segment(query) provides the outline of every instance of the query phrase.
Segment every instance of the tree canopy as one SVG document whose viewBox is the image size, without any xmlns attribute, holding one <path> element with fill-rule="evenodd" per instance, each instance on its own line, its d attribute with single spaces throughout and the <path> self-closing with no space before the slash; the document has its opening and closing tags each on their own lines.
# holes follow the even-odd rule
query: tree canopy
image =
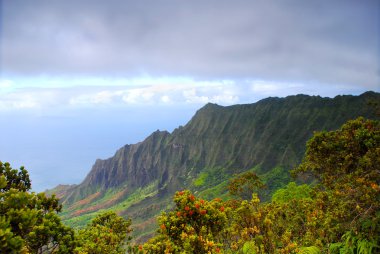
<svg viewBox="0 0 380 254">
<path fill-rule="evenodd" d="M 262 186 L 260 179 L 252 173 L 246 173 L 230 181 L 230 192 L 244 199 L 231 200 L 201 201 L 207 208 L 200 211 L 200 200 L 188 191 L 177 192 L 173 199 L 176 205 L 174 210 L 161 216 L 158 221 L 160 226 L 157 236 L 146 243 L 142 249 L 147 253 L 335 253 L 378 253 L 380 249 L 380 214 L 379 210 L 380 200 L 380 122 L 359 118 L 348 122 L 336 131 L 316 132 L 307 144 L 307 150 L 301 164 L 293 171 L 294 175 L 307 173 L 312 175 L 315 180 L 311 186 L 289 183 L 286 187 L 275 192 L 271 202 L 262 203 L 255 192 Z M 252 199 L 246 199 L 250 191 Z"/>
<path fill-rule="evenodd" d="M 37 194 L 30 191 L 31 183 L 28 172 L 23 168 L 19 170 L 11 168 L 10 164 L 0 162 L 0 248 L 7 253 L 72 253 L 75 247 L 74 231 L 70 228 L 62 224 L 60 219 L 57 214 L 61 210 L 61 206 L 55 196 L 49 197 L 42 193 Z"/>
<path fill-rule="evenodd" d="M 130 227 L 132 221 L 126 220 L 115 213 L 111 211 L 100 214 L 92 220 L 90 224 L 86 227 L 78 232 L 78 247 L 75 249 L 76 253 L 81 254 L 89 253 L 98 254 L 107 253 L 112 254 L 125 253 L 126 251 L 127 241 L 131 240 L 128 234 L 132 231 Z"/>
<path fill-rule="evenodd" d="M 58 215 L 62 207 L 55 196 L 48 197 L 43 193 L 38 193 L 30 192 L 31 184 L 27 170 L 23 168 L 19 170 L 11 168 L 10 164 L 0 162 L 0 253 L 85 253 L 101 254 L 106 253 L 125 253 L 125 249 L 128 245 L 131 221 L 123 218 L 112 212 L 107 212 L 100 214 L 84 229 L 76 231 L 69 227 L 64 225 Z"/>
<path fill-rule="evenodd" d="M 361 118 L 348 122 L 336 131 L 318 132 L 309 140 L 303 162 L 292 172 L 295 176 L 306 173 L 311 174 L 314 180 L 311 185 L 297 185 L 294 181 L 273 194 L 271 202 L 261 202 L 256 192 L 263 185 L 258 176 L 251 172 L 241 174 L 230 181 L 229 191 L 239 198 L 227 200 L 216 199 L 209 201 L 198 197 L 189 190 L 177 191 L 173 198 L 175 208 L 162 214 L 158 218 L 157 234 L 141 246 L 130 245 L 131 222 L 110 211 L 100 214 L 84 228 L 76 231 L 62 224 L 58 214 L 62 208 L 55 196 L 48 197 L 42 193 L 30 192 L 31 185 L 28 173 L 23 167 L 19 170 L 14 169 L 7 163 L 0 163 L 0 249 L 2 253 L 107 253 L 215 253 L 355 253 L 380 253 L 380 122 Z"/>
</svg>

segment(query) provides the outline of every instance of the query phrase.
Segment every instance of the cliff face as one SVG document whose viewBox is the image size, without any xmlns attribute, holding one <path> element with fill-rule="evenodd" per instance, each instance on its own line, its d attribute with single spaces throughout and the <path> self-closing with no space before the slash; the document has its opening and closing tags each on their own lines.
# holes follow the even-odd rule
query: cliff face
<svg viewBox="0 0 380 254">
<path fill-rule="evenodd" d="M 97 160 L 89 173 L 81 184 L 74 190 L 66 195 L 63 199 L 70 203 L 74 202 L 86 196 L 94 193 L 98 191 L 103 191 L 112 188 L 116 188 L 122 186 L 127 186 L 131 191 L 139 187 L 145 186 L 159 177 L 159 172 L 158 167 L 163 165 L 161 153 L 166 149 L 165 141 L 170 134 L 166 132 L 157 131 L 152 134 L 143 142 L 131 145 L 127 145 L 118 150 L 114 156 L 105 160 Z"/>
<path fill-rule="evenodd" d="M 258 173 L 264 174 L 277 166 L 289 170 L 300 162 L 304 153 L 306 142 L 316 130 L 329 130 L 336 129 L 348 120 L 361 116 L 376 119 L 375 108 L 368 103 L 380 100 L 380 94 L 370 92 L 357 96 L 338 96 L 333 99 L 300 95 L 283 98 L 268 98 L 253 104 L 239 105 L 224 107 L 213 104 L 207 104 L 196 113 L 189 123 L 176 129 L 171 133 L 164 131 L 156 131 L 140 143 L 125 146 L 118 150 L 114 156 L 105 160 L 97 160 L 89 173 L 82 183 L 67 189 L 61 196 L 65 209 L 64 218 L 71 220 L 74 216 L 93 213 L 99 208 L 111 208 L 116 206 L 122 214 L 138 216 L 139 212 L 155 203 L 159 206 L 177 190 L 185 188 L 194 188 L 194 181 L 201 173 L 211 169 L 222 169 L 224 175 L 242 172 L 256 167 Z M 135 201 L 124 203 L 137 193 L 141 193 Z M 224 181 L 227 177 L 220 177 L 213 184 Z M 122 209 L 117 205 L 124 202 Z"/>
</svg>

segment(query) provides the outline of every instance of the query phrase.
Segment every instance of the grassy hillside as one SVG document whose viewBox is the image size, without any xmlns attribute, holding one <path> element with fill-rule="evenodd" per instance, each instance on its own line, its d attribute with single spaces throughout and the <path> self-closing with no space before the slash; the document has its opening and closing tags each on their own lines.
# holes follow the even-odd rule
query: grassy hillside
<svg viewBox="0 0 380 254">
<path fill-rule="evenodd" d="M 261 195 L 265 198 L 269 196 L 272 191 L 285 185 L 290 179 L 289 170 L 299 164 L 305 151 L 305 142 L 318 130 L 331 130 L 336 129 L 348 120 L 361 116 L 368 118 L 376 118 L 375 109 L 370 103 L 380 101 L 380 94 L 368 92 L 359 96 L 338 96 L 332 99 L 313 96 L 300 95 L 283 98 L 270 98 L 251 104 L 224 107 L 214 104 L 208 104 L 199 110 L 185 126 L 177 128 L 171 133 L 164 131 L 156 131 L 140 143 L 125 146 L 118 150 L 114 156 L 106 160 L 97 160 L 84 181 L 78 185 L 60 189 L 59 195 L 64 206 L 63 219 L 68 224 L 79 227 L 85 224 L 98 213 L 105 210 L 115 210 L 121 215 L 131 217 L 136 228 L 135 233 L 140 236 L 149 233 L 155 225 L 153 217 L 172 206 L 170 199 L 175 191 L 182 189 L 190 189 L 200 196 L 211 198 L 215 196 L 227 197 L 226 187 L 231 176 L 250 170 L 256 172 L 270 188 Z"/>
</svg>

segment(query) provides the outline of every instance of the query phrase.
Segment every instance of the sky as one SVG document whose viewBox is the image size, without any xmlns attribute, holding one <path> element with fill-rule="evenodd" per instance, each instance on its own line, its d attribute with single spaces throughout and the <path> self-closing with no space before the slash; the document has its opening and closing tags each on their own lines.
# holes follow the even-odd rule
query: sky
<svg viewBox="0 0 380 254">
<path fill-rule="evenodd" d="M 199 108 L 209 102 L 225 105 L 252 103 L 270 96 L 282 97 L 301 93 L 329 97 L 344 94 L 357 95 L 369 90 L 380 92 L 380 2 L 376 0 L 324 0 L 314 1 L 292 0 L 277 1 L 243 0 L 138 0 L 0 0 L 0 161 L 9 161 L 14 168 L 24 165 L 31 175 L 33 190 L 42 191 L 60 184 L 77 184 L 82 181 L 97 158 L 105 159 L 111 157 L 122 145 L 140 142 L 156 129 L 172 131 L 180 125 L 185 125 Z"/>
</svg>

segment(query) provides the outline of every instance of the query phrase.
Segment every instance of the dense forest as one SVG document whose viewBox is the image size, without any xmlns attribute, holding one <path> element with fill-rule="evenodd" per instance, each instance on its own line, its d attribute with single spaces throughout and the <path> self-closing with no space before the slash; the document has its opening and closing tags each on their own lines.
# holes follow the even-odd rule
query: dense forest
<svg viewBox="0 0 380 254">
<path fill-rule="evenodd" d="M 380 93 L 367 92 L 357 96 L 346 95 L 327 98 L 318 96 L 298 95 L 281 98 L 275 97 L 267 98 L 251 104 L 224 106 L 209 103 L 198 110 L 188 123 L 175 129 L 171 132 L 157 130 L 140 142 L 123 146 L 110 158 L 96 160 L 81 184 L 61 186 L 45 192 L 49 195 L 55 193 L 63 206 L 60 216 L 64 224 L 74 228 L 83 228 L 104 211 L 113 211 L 123 217 L 133 219 L 133 235 L 136 242 L 145 242 L 154 235 L 156 218 L 163 212 L 174 208 L 173 197 L 178 190 L 190 190 L 196 197 L 208 200 L 219 198 L 226 200 L 237 197 L 231 194 L 228 187 L 232 178 L 242 178 L 246 172 L 254 173 L 266 188 L 255 188 L 261 202 L 269 202 L 275 191 L 286 186 L 292 180 L 290 171 L 300 164 L 306 150 L 305 144 L 312 136 L 314 131 L 329 131 L 337 129 L 350 119 L 355 119 L 361 116 L 369 119 L 380 120 L 373 103 L 380 101 Z M 242 194 L 242 198 L 250 200 L 252 195 L 247 191 Z M 299 177 L 297 183 L 303 183 Z"/>
<path fill-rule="evenodd" d="M 44 194 L 31 192 L 31 183 L 28 173 L 24 168 L 14 169 L 7 163 L 0 163 L 0 248 L 2 253 L 380 253 L 380 122 L 361 118 L 347 122 L 337 130 L 316 132 L 308 142 L 303 160 L 292 172 L 294 180 L 285 187 L 275 191 L 270 200 L 262 202 L 257 193 L 267 187 L 256 174 L 250 171 L 239 174 L 228 182 L 229 196 L 207 200 L 198 197 L 188 190 L 177 191 L 173 197 L 174 208 L 161 214 L 157 219 L 157 228 L 155 236 L 141 244 L 136 244 L 130 236 L 133 222 L 109 211 L 98 215 L 86 226 L 81 229 L 74 229 L 64 225 L 58 215 L 62 208 L 55 196 L 48 197 Z"/>
</svg>

